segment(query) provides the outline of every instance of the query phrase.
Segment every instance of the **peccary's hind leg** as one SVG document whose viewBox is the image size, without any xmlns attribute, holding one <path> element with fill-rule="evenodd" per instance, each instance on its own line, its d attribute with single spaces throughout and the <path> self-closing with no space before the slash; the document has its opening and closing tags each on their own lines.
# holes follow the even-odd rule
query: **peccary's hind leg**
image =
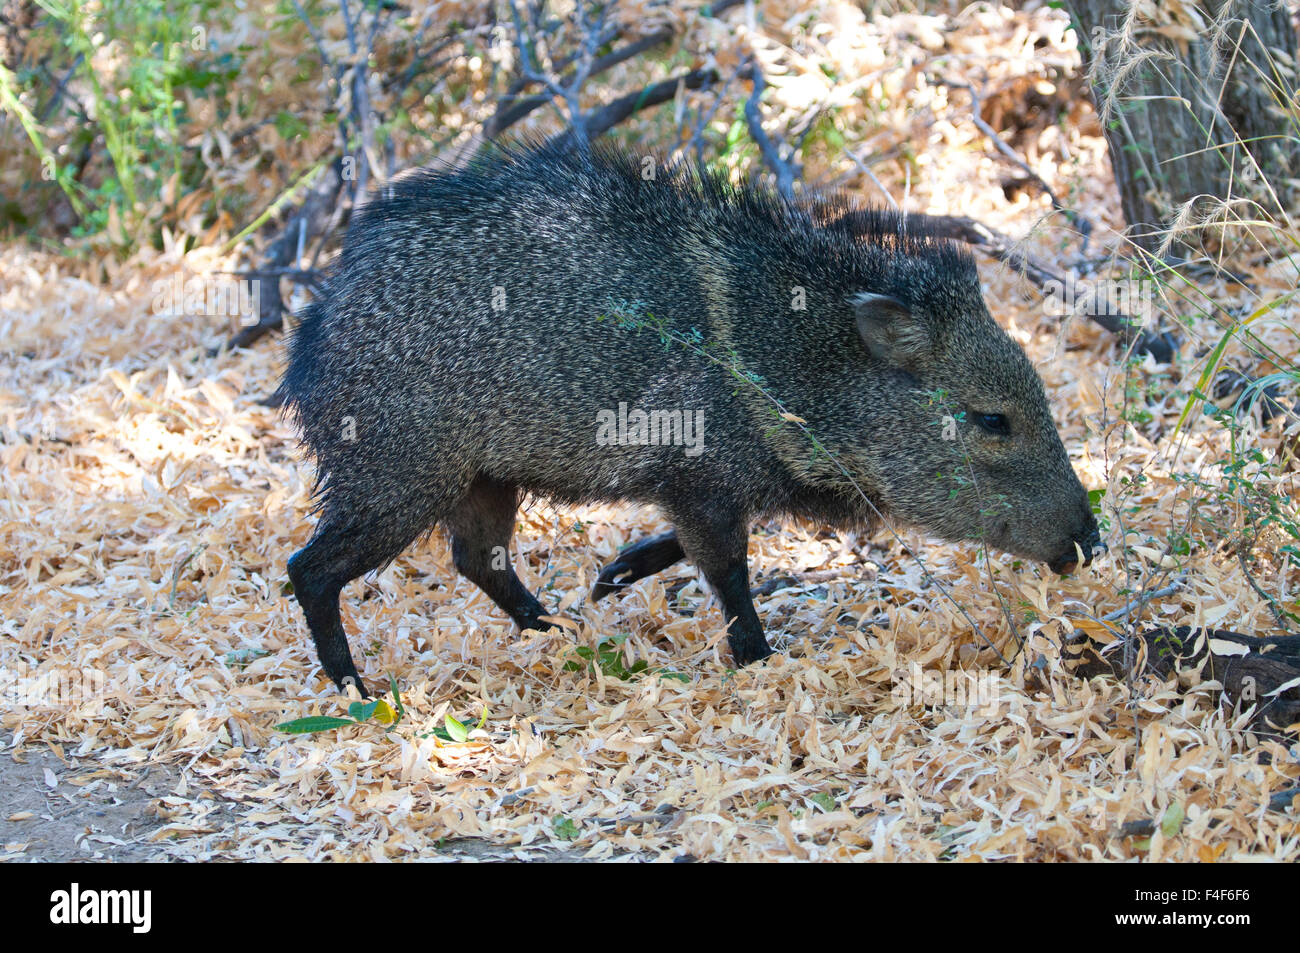
<svg viewBox="0 0 1300 953">
<path fill-rule="evenodd" d="M 359 676 L 350 653 L 339 613 L 339 595 L 348 582 L 391 561 L 434 521 L 432 511 L 421 507 L 410 507 L 402 512 L 381 514 L 359 512 L 353 507 L 329 503 L 310 543 L 288 560 L 288 569 L 295 596 L 304 611 L 323 670 L 341 689 L 353 683 L 365 698 L 369 694 Z"/>
<path fill-rule="evenodd" d="M 602 570 L 592 591 L 591 598 L 594 603 L 607 595 L 663 570 L 685 558 L 685 553 L 677 537 L 676 531 L 672 531 L 634 543 L 620 552 L 617 558 Z"/>
<path fill-rule="evenodd" d="M 539 618 L 547 613 L 543 606 L 523 584 L 514 571 L 509 552 L 519 500 L 518 487 L 479 476 L 444 523 L 451 535 L 453 562 L 460 573 L 480 588 L 523 629 L 545 629 L 553 627 Z"/>
<path fill-rule="evenodd" d="M 684 554 L 700 569 L 723 604 L 724 616 L 728 623 L 728 642 L 737 664 L 743 666 L 770 656 L 773 652 L 766 640 L 752 600 L 747 561 L 747 523 L 741 515 L 727 513 L 724 506 L 710 512 L 699 511 L 690 514 L 670 513 Z"/>
</svg>

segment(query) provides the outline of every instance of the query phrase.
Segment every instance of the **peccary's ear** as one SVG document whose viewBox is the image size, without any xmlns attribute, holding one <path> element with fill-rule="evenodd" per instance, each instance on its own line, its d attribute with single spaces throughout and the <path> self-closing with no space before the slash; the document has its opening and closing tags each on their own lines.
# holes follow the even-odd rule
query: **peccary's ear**
<svg viewBox="0 0 1300 953">
<path fill-rule="evenodd" d="M 878 358 L 896 366 L 909 367 L 926 360 L 931 354 L 932 342 L 930 330 L 924 320 L 895 298 L 870 292 L 863 292 L 851 296 L 858 332 L 870 352 Z"/>
</svg>

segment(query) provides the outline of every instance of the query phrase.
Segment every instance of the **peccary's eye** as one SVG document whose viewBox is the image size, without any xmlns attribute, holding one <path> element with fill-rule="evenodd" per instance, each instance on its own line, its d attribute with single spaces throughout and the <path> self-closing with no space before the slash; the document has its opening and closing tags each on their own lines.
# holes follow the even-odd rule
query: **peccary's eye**
<svg viewBox="0 0 1300 953">
<path fill-rule="evenodd" d="M 1010 426 L 1005 416 L 1001 414 L 975 414 L 975 422 L 984 430 L 994 435 L 1010 436 Z"/>
</svg>

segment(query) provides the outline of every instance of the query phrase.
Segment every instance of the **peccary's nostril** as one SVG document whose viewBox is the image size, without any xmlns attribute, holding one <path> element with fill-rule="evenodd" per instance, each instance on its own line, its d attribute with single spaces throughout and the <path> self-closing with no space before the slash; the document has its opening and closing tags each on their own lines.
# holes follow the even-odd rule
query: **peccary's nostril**
<svg viewBox="0 0 1300 953">
<path fill-rule="evenodd" d="M 1083 557 L 1082 565 L 1089 565 L 1098 551 L 1104 551 L 1106 548 L 1100 537 L 1099 527 L 1090 512 L 1087 523 L 1074 535 L 1068 548 L 1057 557 L 1047 563 L 1052 571 L 1062 575 L 1068 574 L 1079 566 L 1076 554 L 1076 544 Z"/>
</svg>

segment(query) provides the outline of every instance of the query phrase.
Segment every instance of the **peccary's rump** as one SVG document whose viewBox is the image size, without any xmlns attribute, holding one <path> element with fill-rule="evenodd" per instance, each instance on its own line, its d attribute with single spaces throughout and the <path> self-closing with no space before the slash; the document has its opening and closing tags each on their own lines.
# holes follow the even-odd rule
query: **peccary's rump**
<svg viewBox="0 0 1300 953">
<path fill-rule="evenodd" d="M 860 525 L 883 513 L 953 539 L 975 539 L 1064 568 L 1097 543 L 1096 523 L 1051 419 L 1040 380 L 1021 349 L 986 312 L 972 260 L 949 243 L 927 237 L 925 221 L 825 204 L 789 209 L 770 193 L 732 186 L 713 174 L 610 151 L 581 156 L 517 146 L 458 170 L 421 171 L 375 196 L 358 215 L 323 295 L 301 314 L 281 392 L 318 464 L 321 518 L 314 536 L 288 567 L 326 672 L 340 684 L 357 679 L 338 614 L 338 594 L 348 581 L 387 562 L 436 524 L 450 532 L 455 566 L 524 627 L 544 627 L 546 610 L 516 577 L 507 554 L 520 496 L 527 491 L 570 502 L 629 500 L 659 505 L 676 531 L 635 545 L 602 574 L 597 597 L 688 556 L 721 598 L 735 660 L 745 664 L 770 653 L 749 594 L 746 543 L 749 521 L 770 514 L 796 514 L 837 526 Z"/>
</svg>

